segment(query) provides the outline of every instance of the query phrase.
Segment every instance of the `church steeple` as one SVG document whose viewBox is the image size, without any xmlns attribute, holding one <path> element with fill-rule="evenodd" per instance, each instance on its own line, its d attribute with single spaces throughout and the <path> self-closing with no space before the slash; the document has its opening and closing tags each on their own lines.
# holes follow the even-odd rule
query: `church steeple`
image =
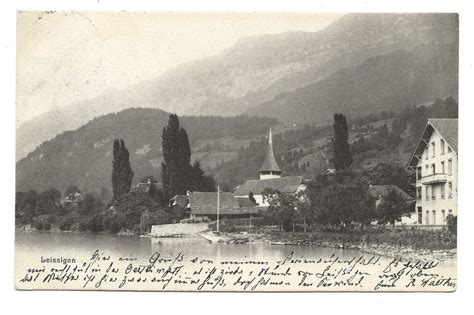
<svg viewBox="0 0 474 315">
<path fill-rule="evenodd" d="M 266 157 L 263 164 L 260 169 L 259 174 L 260 172 L 260 179 L 264 179 L 279 178 L 281 177 L 281 171 L 278 165 L 274 156 L 272 140 L 272 131 L 270 126 L 269 136 L 269 140 L 267 150 Z"/>
</svg>

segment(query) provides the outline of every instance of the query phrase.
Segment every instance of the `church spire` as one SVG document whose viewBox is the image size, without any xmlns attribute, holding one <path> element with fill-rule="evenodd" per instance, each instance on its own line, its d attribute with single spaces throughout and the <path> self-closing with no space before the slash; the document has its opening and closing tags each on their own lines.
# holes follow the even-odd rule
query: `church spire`
<svg viewBox="0 0 474 315">
<path fill-rule="evenodd" d="M 272 131 L 270 126 L 269 137 L 269 138 L 267 150 L 266 157 L 263 164 L 260 169 L 260 179 L 280 178 L 281 176 L 281 171 L 278 165 L 274 156 L 272 138 Z"/>
</svg>

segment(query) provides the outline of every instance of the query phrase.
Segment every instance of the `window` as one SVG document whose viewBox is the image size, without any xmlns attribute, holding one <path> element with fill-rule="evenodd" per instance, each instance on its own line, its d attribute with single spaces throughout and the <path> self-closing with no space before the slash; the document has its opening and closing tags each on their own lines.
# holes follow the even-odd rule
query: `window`
<svg viewBox="0 0 474 315">
<path fill-rule="evenodd" d="M 436 198 L 436 191 L 435 187 L 437 186 L 432 186 L 431 191 L 432 189 L 432 195 L 431 197 L 434 201 Z"/>
<path fill-rule="evenodd" d="M 445 210 L 441 210 L 442 218 L 442 223 L 445 224 L 446 222 L 446 215 Z"/>
<path fill-rule="evenodd" d="M 444 155 L 445 153 L 445 142 L 442 138 L 440 142 L 441 150 L 441 155 Z"/>
<path fill-rule="evenodd" d="M 441 198 L 444 199 L 445 197 L 445 185 L 447 184 L 442 184 L 441 187 Z"/>
<path fill-rule="evenodd" d="M 448 162 L 448 174 L 451 175 L 452 175 L 452 159 L 449 159 Z"/>
<path fill-rule="evenodd" d="M 417 209 L 418 219 L 418 224 L 422 224 L 422 207 L 418 207 Z"/>
<path fill-rule="evenodd" d="M 448 215 L 452 215 L 452 209 L 449 209 L 448 211 Z"/>
<path fill-rule="evenodd" d="M 441 163 L 441 173 L 443 173 L 444 175 L 445 171 L 445 163 L 443 160 Z"/>
<path fill-rule="evenodd" d="M 435 225 L 436 223 L 436 211 L 434 210 L 432 210 L 432 224 Z"/>
<path fill-rule="evenodd" d="M 426 174 L 429 174 L 429 165 L 427 165 L 425 166 Z"/>
<path fill-rule="evenodd" d="M 425 199 L 428 200 L 429 200 L 429 186 L 426 186 L 425 191 Z"/>
<path fill-rule="evenodd" d="M 427 145 L 425 149 L 425 159 L 427 160 L 429 157 L 429 153 L 428 152 L 429 146 Z"/>
<path fill-rule="evenodd" d="M 417 180 L 421 180 L 422 174 L 422 169 L 421 167 L 417 167 Z"/>
<path fill-rule="evenodd" d="M 436 170 L 434 162 L 431 166 L 432 170 L 432 174 L 435 175 L 436 174 Z"/>
<path fill-rule="evenodd" d="M 430 215 L 429 211 L 426 211 L 426 215 L 425 220 L 426 218 L 425 222 L 426 220 L 426 225 L 429 225 L 430 223 Z"/>
<path fill-rule="evenodd" d="M 432 149 L 432 157 L 435 157 L 435 142 L 433 142 L 431 143 Z"/>
<path fill-rule="evenodd" d="M 422 187 L 417 187 L 417 199 L 421 199 L 422 197 Z"/>
<path fill-rule="evenodd" d="M 453 188 L 452 182 L 448 182 L 448 198 L 452 198 Z"/>
</svg>

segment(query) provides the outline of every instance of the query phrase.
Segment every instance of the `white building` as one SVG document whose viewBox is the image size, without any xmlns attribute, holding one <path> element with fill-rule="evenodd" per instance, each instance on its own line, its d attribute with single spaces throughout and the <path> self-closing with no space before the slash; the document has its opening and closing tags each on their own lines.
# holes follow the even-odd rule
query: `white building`
<svg viewBox="0 0 474 315">
<path fill-rule="evenodd" d="M 306 188 L 303 182 L 302 176 L 294 176 L 282 177 L 281 174 L 282 173 L 278 165 L 274 156 L 272 138 L 272 133 L 270 127 L 269 139 L 266 157 L 259 171 L 259 179 L 248 180 L 237 188 L 234 193 L 234 196 L 240 198 L 248 198 L 250 193 L 252 193 L 258 207 L 267 207 L 269 204 L 262 192 L 267 188 L 286 194 L 292 193 L 296 193 Z"/>
<path fill-rule="evenodd" d="M 450 214 L 457 216 L 458 161 L 457 153 L 458 151 L 458 119 L 429 119 L 421 137 L 412 154 L 407 166 L 410 169 L 416 172 L 416 206 L 415 211 L 409 219 L 404 219 L 405 222 L 410 224 L 434 226 L 441 226 L 446 224 L 446 217 Z"/>
</svg>

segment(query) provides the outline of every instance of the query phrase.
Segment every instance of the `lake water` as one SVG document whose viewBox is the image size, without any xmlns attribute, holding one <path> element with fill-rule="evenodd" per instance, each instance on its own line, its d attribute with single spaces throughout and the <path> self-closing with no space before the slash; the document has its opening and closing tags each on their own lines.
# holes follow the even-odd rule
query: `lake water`
<svg viewBox="0 0 474 315">
<path fill-rule="evenodd" d="M 146 265 L 153 254 L 159 253 L 161 257 L 177 257 L 182 256 L 184 262 L 192 262 L 194 257 L 212 261 L 208 271 L 214 266 L 228 270 L 232 267 L 223 267 L 220 262 L 239 261 L 259 261 L 264 262 L 269 266 L 277 266 L 290 255 L 294 259 L 314 261 L 307 264 L 293 263 L 292 267 L 292 281 L 299 283 L 299 270 L 312 273 L 313 280 L 315 284 L 319 282 L 320 278 L 315 278 L 316 272 L 324 272 L 325 265 L 331 268 L 333 275 L 341 273 L 347 278 L 358 271 L 358 267 L 367 272 L 364 286 L 356 287 L 360 290 L 372 290 L 381 279 L 389 279 L 379 277 L 392 262 L 393 258 L 375 256 L 356 250 L 349 250 L 304 246 L 272 245 L 267 242 L 243 244 L 228 244 L 222 243 L 212 244 L 200 236 L 191 236 L 184 238 L 166 238 L 156 239 L 133 237 L 121 237 L 101 234 L 65 233 L 31 233 L 16 231 L 15 266 L 15 277 L 17 285 L 20 279 L 24 278 L 29 268 L 48 268 L 54 266 L 42 259 L 61 258 L 76 259 L 77 263 L 84 266 L 90 263 L 92 255 L 96 250 L 100 252 L 101 257 L 109 255 L 115 260 L 125 258 L 125 265 L 129 264 L 128 259 L 135 259 L 137 265 Z M 440 274 L 432 281 L 456 276 L 455 260 L 450 263 L 437 265 L 436 269 L 429 269 L 430 273 L 435 271 Z M 70 283 L 65 288 L 64 283 L 57 283 L 45 287 L 41 286 L 42 281 L 31 286 L 37 288 L 45 288 L 62 289 L 66 288 L 77 289 L 81 288 Z M 416 289 L 407 285 L 411 276 L 407 273 L 404 279 L 399 281 L 394 290 L 413 290 Z M 291 290 L 334 290 L 333 287 L 319 288 L 294 286 Z M 194 263 L 186 265 L 184 270 L 191 274 L 201 267 Z M 140 283 L 127 284 L 127 289 L 143 290 Z M 377 260 L 375 264 L 354 263 L 346 263 L 360 259 L 364 261 Z M 248 266 L 241 266 L 249 272 L 253 270 L 258 273 L 260 266 Z M 451 291 L 453 287 L 442 286 L 438 284 L 435 290 L 444 290 Z M 234 287 L 228 286 L 220 290 L 242 290 L 240 286 Z M 285 287 L 269 288 L 260 287 L 261 290 L 285 290 Z M 404 264 L 398 264 L 397 269 L 392 268 L 388 271 L 396 273 Z M 355 290 L 353 286 L 339 288 L 336 290 Z M 27 284 L 22 284 L 19 288 L 32 288 Z M 177 285 L 169 289 L 180 290 L 183 289 Z M 433 276 L 430 274 L 423 277 L 429 280 Z M 330 263 L 337 257 L 337 264 Z M 109 289 L 117 289 L 111 283 Z M 195 290 L 195 287 L 186 287 L 186 289 Z M 324 263 L 313 263 L 322 259 Z M 418 279 L 417 285 L 421 283 L 422 279 Z M 363 273 L 359 273 L 357 277 L 362 277 Z M 183 277 L 187 277 L 185 271 Z M 205 290 L 211 290 L 208 286 Z M 351 279 L 345 281 L 356 281 Z M 149 288 L 155 290 L 154 286 Z"/>
<path fill-rule="evenodd" d="M 335 254 L 345 258 L 362 253 L 356 250 L 347 250 L 327 248 L 280 245 L 271 245 L 267 242 L 237 245 L 220 243 L 216 244 L 211 244 L 206 240 L 198 236 L 185 238 L 168 238 L 154 239 L 139 237 L 122 237 L 100 234 L 68 233 L 28 233 L 16 231 L 16 257 L 27 256 L 31 259 L 38 259 L 42 257 L 88 257 L 97 249 L 105 251 L 116 257 L 124 257 L 132 255 L 141 259 L 148 259 L 155 251 L 168 255 L 180 252 L 191 257 L 197 255 L 223 260 L 247 258 L 276 260 L 283 259 L 292 251 L 297 255 L 308 257 L 321 257 Z"/>
</svg>

